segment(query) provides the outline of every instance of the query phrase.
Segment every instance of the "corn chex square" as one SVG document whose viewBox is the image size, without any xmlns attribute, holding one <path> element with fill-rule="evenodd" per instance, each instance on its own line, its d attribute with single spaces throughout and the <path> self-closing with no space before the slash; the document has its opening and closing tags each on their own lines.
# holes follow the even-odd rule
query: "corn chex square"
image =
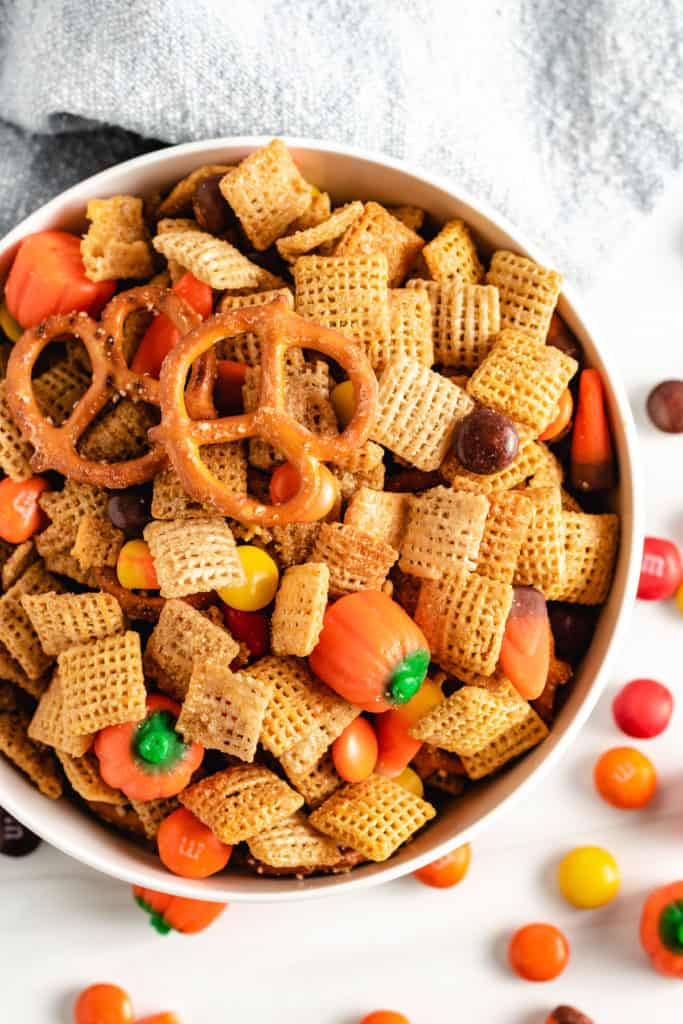
<svg viewBox="0 0 683 1024">
<path fill-rule="evenodd" d="M 266 287 L 273 280 L 273 275 L 248 259 L 235 247 L 228 242 L 203 231 L 185 228 L 168 231 L 156 235 L 153 240 L 154 249 L 168 260 L 173 261 L 192 273 L 198 280 L 217 290 Z"/>
<path fill-rule="evenodd" d="M 422 585 L 414 619 L 425 634 L 434 661 L 447 671 L 457 675 L 460 667 L 484 676 L 494 673 L 499 657 L 506 623 L 512 602 L 513 591 L 510 585 L 488 579 L 475 573 L 461 573 L 456 576 L 445 577 L 439 580 L 426 580 Z"/>
<path fill-rule="evenodd" d="M 463 220 L 455 219 L 446 223 L 436 236 L 424 247 L 423 256 L 431 276 L 435 281 L 446 281 L 459 280 L 464 283 L 477 284 L 483 280 L 484 270 L 478 256 L 476 245 L 469 229 Z"/>
<path fill-rule="evenodd" d="M 273 688 L 267 681 L 251 677 L 246 673 L 233 673 L 228 665 L 202 658 L 196 661 L 176 727 L 186 740 L 193 740 L 208 748 L 221 751 L 239 758 L 244 762 L 253 762 L 265 712 Z"/>
<path fill-rule="evenodd" d="M 366 589 L 380 590 L 391 568 L 398 557 L 398 552 L 383 540 L 365 533 L 352 526 L 340 523 L 322 523 L 311 556 L 312 561 L 325 563 L 329 571 L 329 593 L 335 596 Z"/>
<path fill-rule="evenodd" d="M 437 813 L 431 804 L 406 790 L 394 780 L 383 776 L 371 775 L 367 780 L 340 788 L 310 815 L 309 821 L 312 826 L 341 844 L 358 851 L 370 860 L 378 862 L 386 860 L 400 846 Z"/>
<path fill-rule="evenodd" d="M 283 576 L 277 593 L 271 623 L 273 652 L 278 655 L 308 656 L 316 645 L 321 631 L 328 598 L 329 570 L 326 564 L 309 562 L 288 568 Z"/>
<path fill-rule="evenodd" d="M 145 834 L 150 839 L 155 839 L 163 821 L 180 806 L 177 796 L 146 801 L 130 801 L 131 805 L 138 816 Z"/>
<path fill-rule="evenodd" d="M 423 239 L 379 204 L 375 202 L 365 203 L 363 214 L 352 223 L 335 249 L 335 256 L 360 255 L 366 256 L 381 252 L 386 256 L 388 265 L 388 282 L 390 287 L 397 287 L 404 280 L 425 244 Z"/>
<path fill-rule="evenodd" d="M 22 577 L 29 567 L 37 561 L 39 556 L 32 539 L 14 547 L 11 553 L 2 566 L 1 578 L 2 590 L 6 592 Z"/>
<path fill-rule="evenodd" d="M 483 576 L 506 583 L 511 583 L 514 577 L 520 552 L 527 537 L 534 513 L 534 504 L 523 492 L 517 491 L 491 493 L 489 497 L 489 509 L 485 524 L 478 555 L 476 569 Z"/>
<path fill-rule="evenodd" d="M 175 520 L 205 518 L 212 515 L 213 509 L 194 500 L 185 490 L 176 472 L 171 466 L 156 475 L 153 482 L 151 512 L 154 520 Z M 205 466 L 222 484 L 230 489 L 233 494 L 247 494 L 247 465 L 244 442 L 236 441 L 200 447 L 201 457 Z"/>
<path fill-rule="evenodd" d="M 440 282 L 416 279 L 407 282 L 407 290 L 426 294 L 430 301 L 434 362 L 445 367 L 453 367 L 469 372 L 477 368 L 490 351 L 500 327 L 499 298 L 497 289 L 492 286 L 464 283 L 458 280 Z"/>
<path fill-rule="evenodd" d="M 334 242 L 343 235 L 346 231 L 363 213 L 363 204 L 359 201 L 354 201 L 336 209 L 329 217 L 315 225 L 281 238 L 277 242 L 277 248 L 282 258 L 292 262 L 300 256 L 312 252 L 325 243 Z"/>
<path fill-rule="evenodd" d="M 57 757 L 73 790 L 86 801 L 93 801 L 118 806 L 123 806 L 128 802 L 122 792 L 109 786 L 101 777 L 98 758 L 92 751 L 79 756 L 74 756 L 61 750 L 56 750 Z"/>
<path fill-rule="evenodd" d="M 38 637 L 22 604 L 22 598 L 26 595 L 34 595 L 50 592 L 61 593 L 64 589 L 54 576 L 45 570 L 40 561 L 31 566 L 11 588 L 0 599 L 0 642 L 30 679 L 40 679 L 54 659 L 43 652 Z"/>
<path fill-rule="evenodd" d="M 614 514 L 590 515 L 581 512 L 563 511 L 562 517 L 565 551 L 566 574 L 563 581 L 558 581 L 556 587 L 552 589 L 552 598 L 579 604 L 592 605 L 602 604 L 607 598 L 613 575 L 619 538 L 619 517 Z"/>
<path fill-rule="evenodd" d="M 546 487 L 526 488 L 523 493 L 533 504 L 534 512 L 525 540 L 520 550 L 513 581 L 517 585 L 538 587 L 549 600 L 555 593 L 563 590 L 566 577 L 566 561 L 564 527 L 560 488 L 555 486 Z"/>
<path fill-rule="evenodd" d="M 108 494 L 105 489 L 67 479 L 61 491 L 45 491 L 40 495 L 39 504 L 51 521 L 50 525 L 35 537 L 35 541 L 38 552 L 44 557 L 64 552 L 69 552 L 75 542 L 80 523 L 84 515 L 90 513 L 100 516 L 106 516 Z"/>
<path fill-rule="evenodd" d="M 93 736 L 88 734 L 78 735 L 71 732 L 66 715 L 58 673 L 54 673 L 49 686 L 41 696 L 28 728 L 28 734 L 31 739 L 76 757 L 82 757 L 92 744 Z"/>
<path fill-rule="evenodd" d="M 250 854 L 259 861 L 272 867 L 281 868 L 299 868 L 310 869 L 330 867 L 338 863 L 341 858 L 341 853 L 336 843 L 315 830 L 309 823 L 305 814 L 298 812 L 267 830 L 262 832 L 248 840 Z"/>
<path fill-rule="evenodd" d="M 34 474 L 30 462 L 34 449 L 23 437 L 10 412 L 6 395 L 6 380 L 1 380 L 0 385 L 0 469 L 13 480 L 20 481 L 27 479 Z"/>
<path fill-rule="evenodd" d="M 545 483 L 549 483 L 551 476 L 556 475 L 556 482 L 560 483 L 562 478 L 560 465 L 554 456 L 544 444 L 528 438 L 520 438 L 518 454 L 511 464 L 499 472 L 487 475 L 475 474 L 464 468 L 452 450 L 440 467 L 441 475 L 450 482 L 453 489 L 490 495 L 503 492 L 519 486 L 532 478 L 542 478 Z M 559 471 L 559 476 L 555 472 L 555 463 Z"/>
<path fill-rule="evenodd" d="M 33 382 L 34 394 L 42 413 L 50 418 L 54 424 L 59 425 L 67 419 L 78 399 L 82 397 L 90 382 L 88 374 L 74 362 L 67 359 L 54 364 L 51 368 L 38 376 Z"/>
<path fill-rule="evenodd" d="M 458 492 L 446 487 L 435 487 L 416 495 L 410 495 L 408 502 L 408 519 L 400 550 L 399 568 L 404 572 L 425 579 L 438 579 L 442 576 L 475 568 L 489 508 L 489 502 L 485 496 Z"/>
<path fill-rule="evenodd" d="M 498 288 L 500 294 L 501 328 L 522 329 L 539 342 L 545 341 L 553 312 L 559 298 L 563 279 L 561 274 L 518 254 L 503 250 L 494 253 L 486 279 L 488 283 Z"/>
<path fill-rule="evenodd" d="M 430 368 L 435 361 L 432 334 L 432 309 L 429 296 L 426 291 L 413 288 L 390 289 L 389 296 L 390 322 L 390 335 L 386 346 L 377 340 L 371 347 L 369 355 L 371 363 L 377 374 L 382 371 L 387 362 L 398 355 L 412 358 Z"/>
<path fill-rule="evenodd" d="M 380 491 L 364 486 L 358 489 L 351 499 L 344 515 L 344 524 L 380 539 L 399 551 L 407 523 L 410 494 L 396 492 Z"/>
<path fill-rule="evenodd" d="M 491 740 L 489 744 L 475 754 L 462 757 L 463 766 L 469 779 L 476 780 L 492 774 L 513 759 L 520 756 L 538 744 L 548 736 L 548 729 L 533 708 L 529 707 L 526 716 L 520 721 L 513 724 L 503 733 Z"/>
<path fill-rule="evenodd" d="M 87 205 L 86 215 L 90 223 L 88 231 L 81 242 L 81 253 L 86 275 L 91 280 L 96 282 L 117 279 L 148 279 L 154 271 L 152 253 L 149 247 L 143 213 L 143 200 L 137 196 L 122 195 L 104 199 L 90 199 Z"/>
<path fill-rule="evenodd" d="M 13 764 L 26 774 L 44 795 L 52 799 L 58 799 L 62 794 L 62 786 L 53 753 L 33 741 L 27 734 L 31 716 L 22 710 L 4 711 L 0 713 L 0 753 L 4 754 Z"/>
<path fill-rule="evenodd" d="M 144 666 L 147 675 L 154 679 L 160 689 L 174 699 L 181 701 L 185 699 L 195 664 L 203 660 L 230 666 L 239 653 L 239 645 L 227 630 L 217 625 L 182 600 L 167 600 L 163 608 L 157 624 L 149 637 L 145 651 Z"/>
<path fill-rule="evenodd" d="M 216 773 L 185 789 L 179 796 L 180 803 L 187 808 L 209 827 L 222 843 L 232 844 L 247 840 L 274 826 L 296 812 L 303 805 L 303 797 L 276 775 L 262 765 L 238 765 Z"/>
<path fill-rule="evenodd" d="M 467 390 L 476 401 L 508 416 L 516 422 L 530 428 L 536 436 L 546 428 L 553 418 L 560 396 L 579 367 L 577 361 L 555 348 L 535 339 L 523 331 L 507 328 L 500 332 L 492 349 L 470 379 Z"/>
<path fill-rule="evenodd" d="M 20 600 L 35 630 L 45 654 L 54 657 L 71 646 L 114 635 L 124 629 L 123 615 L 117 599 L 106 593 L 60 594 L 50 592 L 42 594 L 24 595 Z"/>
<path fill-rule="evenodd" d="M 105 567 L 113 568 L 117 562 L 120 551 L 125 541 L 125 534 L 113 525 L 108 517 L 100 516 L 93 513 L 85 513 L 78 526 L 73 546 L 70 552 L 84 572 L 94 568 Z"/>
<path fill-rule="evenodd" d="M 74 735 L 88 735 L 108 726 L 143 719 L 146 711 L 146 697 L 139 634 L 129 632 L 71 647 L 58 656 L 58 670 L 67 726 Z"/>
<path fill-rule="evenodd" d="M 383 252 L 371 255 L 323 256 L 302 256 L 294 263 L 295 295 L 295 307 L 298 314 L 325 326 L 338 330 L 361 346 L 367 355 L 387 345 L 390 338 L 390 321 L 387 259 Z"/>
<path fill-rule="evenodd" d="M 456 425 L 473 408 L 474 402 L 463 390 L 444 377 L 430 370 L 415 360 L 405 357 L 397 357 L 387 364 L 379 380 L 378 414 L 372 435 L 374 439 L 417 468 L 428 471 L 437 469 L 443 461 L 449 448 Z"/>
<path fill-rule="evenodd" d="M 93 421 L 87 429 L 78 445 L 78 452 L 85 458 L 93 461 L 106 462 L 125 461 L 140 457 L 149 449 L 148 432 L 158 421 L 151 407 L 143 403 L 124 398 Z"/>
<path fill-rule="evenodd" d="M 335 768 L 331 752 L 329 749 L 312 769 L 299 776 L 288 776 L 291 783 L 303 797 L 306 805 L 312 809 L 318 806 L 329 796 L 344 784 Z"/>
<path fill-rule="evenodd" d="M 149 546 L 160 586 L 160 596 L 167 598 L 181 597 L 198 592 L 208 592 L 215 589 L 242 585 L 246 580 L 232 533 L 223 518 L 211 518 L 191 520 L 177 519 L 169 522 L 155 521 L 145 527 L 143 535 Z"/>
<path fill-rule="evenodd" d="M 528 713 L 529 705 L 506 679 L 489 687 L 467 685 L 456 691 L 421 717 L 409 731 L 413 737 L 430 743 L 461 756 L 473 756 L 483 749 L 494 739 L 525 718 Z"/>
<path fill-rule="evenodd" d="M 291 223 L 305 212 L 311 203 L 311 187 L 300 173 L 288 149 L 280 139 L 274 139 L 266 146 L 252 153 L 222 178 L 220 184 L 221 192 L 238 217 L 245 232 L 255 249 L 265 250 L 284 234 Z"/>
<path fill-rule="evenodd" d="M 234 335 L 219 342 L 218 351 L 221 358 L 242 363 L 254 367 L 260 366 L 261 358 L 261 352 L 260 341 L 253 331 Z M 225 295 L 219 300 L 218 311 L 224 314 L 240 308 L 257 306 L 266 304 L 280 297 L 284 298 L 290 309 L 294 307 L 294 297 L 289 287 L 262 291 L 245 295 Z M 288 358 L 294 357 L 300 361 L 301 353 L 300 349 L 289 349 Z"/>
</svg>

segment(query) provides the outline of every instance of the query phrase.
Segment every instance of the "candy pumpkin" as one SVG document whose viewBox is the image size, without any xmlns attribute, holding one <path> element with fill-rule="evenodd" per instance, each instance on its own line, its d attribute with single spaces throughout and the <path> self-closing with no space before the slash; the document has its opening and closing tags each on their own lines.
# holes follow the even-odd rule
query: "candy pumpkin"
<svg viewBox="0 0 683 1024">
<path fill-rule="evenodd" d="M 683 881 L 676 881 L 654 891 L 648 896 L 643 907 L 640 926 L 640 937 L 643 948 L 650 958 L 654 968 L 661 973 L 673 977 L 683 978 Z"/>
<path fill-rule="evenodd" d="M 173 930 L 185 934 L 194 934 L 207 928 L 220 916 L 228 904 L 186 898 L 175 896 L 133 885 L 132 889 L 135 900 L 140 907 L 150 915 L 150 923 L 158 933 L 164 935 Z"/>
<path fill-rule="evenodd" d="M 363 591 L 344 596 L 326 610 L 318 644 L 309 657 L 310 669 L 338 694 L 366 711 L 381 712 L 405 703 L 418 691 L 426 675 L 430 657 L 426 640 L 421 630 L 401 607 L 385 594 L 375 591 Z"/>
<path fill-rule="evenodd" d="M 100 773 L 107 784 L 122 791 L 130 800 L 144 801 L 174 796 L 186 787 L 193 773 L 200 766 L 205 749 L 196 742 L 187 744 L 175 730 L 175 723 L 180 711 L 180 705 L 161 694 L 147 697 L 147 715 L 142 721 L 107 727 L 99 732 L 95 740 L 94 749 L 99 761 Z"/>
</svg>

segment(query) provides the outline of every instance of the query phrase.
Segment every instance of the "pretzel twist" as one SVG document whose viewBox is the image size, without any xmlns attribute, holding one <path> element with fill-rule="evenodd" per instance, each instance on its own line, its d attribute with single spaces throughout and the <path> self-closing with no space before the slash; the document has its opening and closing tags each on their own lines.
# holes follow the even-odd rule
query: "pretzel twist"
<svg viewBox="0 0 683 1024">
<path fill-rule="evenodd" d="M 200 322 L 200 317 L 177 295 L 156 286 L 143 286 L 118 294 L 106 307 L 98 324 L 85 313 L 53 316 L 38 326 L 26 331 L 13 348 L 7 368 L 7 398 L 11 413 L 24 436 L 36 449 L 30 463 L 37 472 L 53 469 L 76 481 L 114 489 L 123 488 L 149 480 L 167 464 L 166 454 L 160 445 L 155 445 L 143 456 L 123 462 L 103 463 L 86 459 L 77 452 L 77 443 L 90 425 L 115 394 L 159 406 L 159 382 L 151 377 L 133 372 L 128 366 L 123 349 L 125 320 L 132 313 L 139 310 L 166 314 L 183 336 Z M 44 349 L 54 341 L 73 337 L 81 341 L 88 353 L 92 372 L 92 381 L 65 421 L 57 427 L 40 409 L 33 390 L 32 375 L 37 360 Z M 206 416 L 212 415 L 206 391 L 199 379 L 204 369 L 200 363 L 193 376 L 194 383 L 190 389 L 190 402 Z"/>
<path fill-rule="evenodd" d="M 367 440 L 376 416 L 377 384 L 373 370 L 363 351 L 340 333 L 306 320 L 291 311 L 282 297 L 270 303 L 233 310 L 212 317 L 186 335 L 165 359 L 160 376 L 161 424 L 150 431 L 150 438 L 163 444 L 184 488 L 194 499 L 244 523 L 269 525 L 313 521 L 317 516 L 315 505 L 327 470 L 322 460 L 343 461 Z M 185 383 L 192 366 L 222 340 L 243 333 L 255 333 L 261 342 L 261 369 L 257 409 L 249 413 L 221 418 L 194 417 L 186 399 Z M 355 413 L 342 433 L 328 438 L 314 434 L 285 411 L 285 355 L 289 348 L 311 348 L 335 360 L 345 371 L 355 390 Z M 257 436 L 276 448 L 299 473 L 300 489 L 289 501 L 269 506 L 244 494 L 234 494 L 209 471 L 200 456 L 200 446 L 248 439 Z"/>
</svg>

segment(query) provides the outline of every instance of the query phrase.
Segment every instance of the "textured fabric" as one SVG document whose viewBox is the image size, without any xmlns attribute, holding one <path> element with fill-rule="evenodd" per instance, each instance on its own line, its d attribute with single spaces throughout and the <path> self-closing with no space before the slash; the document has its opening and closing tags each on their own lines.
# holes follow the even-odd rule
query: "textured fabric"
<svg viewBox="0 0 683 1024">
<path fill-rule="evenodd" d="M 426 170 L 444 173 L 492 203 L 552 253 L 558 266 L 584 280 L 591 278 L 637 214 L 649 210 L 671 172 L 682 164 L 683 120 L 680 87 L 683 70 L 683 4 L 678 0 L 287 0 L 125 0 L 0 0 L 0 231 L 7 228 L 46 199 L 89 173 L 161 144 L 220 135 L 263 133 L 305 135 L 365 146 L 416 162 Z"/>
</svg>

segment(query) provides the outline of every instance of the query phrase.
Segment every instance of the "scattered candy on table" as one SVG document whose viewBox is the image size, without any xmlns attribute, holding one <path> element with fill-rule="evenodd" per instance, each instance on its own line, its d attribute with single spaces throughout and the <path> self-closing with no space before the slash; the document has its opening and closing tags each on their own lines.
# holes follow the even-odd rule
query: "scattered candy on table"
<svg viewBox="0 0 683 1024">
<path fill-rule="evenodd" d="M 149 916 L 150 924 L 160 935 L 165 935 L 172 931 L 176 931 L 182 934 L 194 934 L 205 930 L 221 915 L 228 905 L 223 903 L 191 899 L 158 892 L 138 886 L 132 886 L 135 901 Z"/>
<path fill-rule="evenodd" d="M 640 928 L 640 939 L 643 948 L 650 958 L 652 965 L 658 972 L 672 977 L 683 978 L 683 881 L 676 881 L 653 891 L 647 898 L 642 909 Z"/>
<path fill-rule="evenodd" d="M 363 1017 L 358 1024 L 411 1024 L 406 1016 L 396 1011 L 386 1010 L 377 1010 Z"/>
<path fill-rule="evenodd" d="M 673 711 L 673 697 L 670 690 L 662 684 L 652 679 L 636 679 L 626 684 L 615 697 L 612 706 L 613 714 L 616 724 L 627 736 L 643 739 L 657 737 L 668 727 Z"/>
<path fill-rule="evenodd" d="M 637 597 L 646 600 L 661 600 L 669 598 L 677 591 L 683 576 L 683 564 L 678 547 L 671 541 L 649 536 L 645 538 Z"/>
<path fill-rule="evenodd" d="M 583 909 L 592 909 L 606 905 L 617 896 L 620 884 L 620 874 L 618 866 L 612 854 L 602 848 L 594 846 L 582 846 L 574 849 L 564 856 L 559 865 L 557 877 L 560 890 L 565 899 L 575 907 Z"/>
<path fill-rule="evenodd" d="M 560 1005 L 554 1009 L 546 1020 L 545 1024 L 593 1024 L 592 1020 L 584 1014 L 575 1008 L 567 1005 Z"/>
<path fill-rule="evenodd" d="M 570 953 L 569 944 L 563 933 L 553 925 L 544 923 L 531 923 L 519 929 L 511 938 L 508 949 L 508 958 L 511 968 L 524 980 L 538 982 L 549 981 L 560 975 L 567 965 Z"/>
<path fill-rule="evenodd" d="M 628 747 L 611 748 L 601 755 L 596 763 L 594 771 L 594 780 L 596 788 L 604 800 L 615 807 L 623 809 L 639 809 L 649 803 L 655 793 L 657 785 L 656 771 L 651 761 L 638 750 Z"/>
<path fill-rule="evenodd" d="M 41 843 L 41 839 L 24 826 L 5 810 L 0 807 L 0 854 L 10 857 L 23 857 L 34 851 Z"/>
<path fill-rule="evenodd" d="M 218 594 L 224 604 L 239 611 L 253 612 L 261 610 L 271 603 L 275 596 L 279 581 L 279 571 L 276 563 L 266 551 L 252 545 L 242 545 L 237 549 L 240 562 L 246 578 L 244 584 L 219 589 Z"/>
<path fill-rule="evenodd" d="M 74 1006 L 73 1015 L 74 1024 L 133 1024 L 133 1011 L 130 996 L 119 986 L 108 983 L 98 983 L 83 990 L 79 995 Z M 182 1024 L 176 1014 L 169 1011 L 165 1011 L 138 1019 L 137 1024 Z"/>
<path fill-rule="evenodd" d="M 671 433 L 683 433 L 683 380 L 665 380 L 652 389 L 647 400 L 647 411 L 650 418 L 655 427 L 664 432 Z"/>
<path fill-rule="evenodd" d="M 442 857 L 414 872 L 414 877 L 425 885 L 436 888 L 450 888 L 462 881 L 468 871 L 471 859 L 471 845 L 467 843 L 458 847 Z"/>
</svg>

